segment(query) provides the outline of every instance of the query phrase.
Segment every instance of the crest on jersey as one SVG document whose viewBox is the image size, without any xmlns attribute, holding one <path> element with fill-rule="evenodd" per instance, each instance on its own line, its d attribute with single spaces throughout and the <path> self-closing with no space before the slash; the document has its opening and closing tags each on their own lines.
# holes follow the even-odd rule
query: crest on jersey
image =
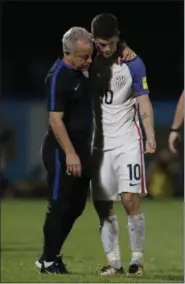
<svg viewBox="0 0 185 284">
<path fill-rule="evenodd" d="M 114 84 L 115 84 L 117 88 L 121 89 L 125 84 L 125 79 L 123 75 L 118 75 L 120 76 L 116 76 L 114 79 Z"/>
</svg>

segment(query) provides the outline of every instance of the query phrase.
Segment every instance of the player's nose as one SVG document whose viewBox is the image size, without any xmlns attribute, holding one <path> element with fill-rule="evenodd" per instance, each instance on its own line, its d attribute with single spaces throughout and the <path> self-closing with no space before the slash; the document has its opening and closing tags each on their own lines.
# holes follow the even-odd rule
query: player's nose
<svg viewBox="0 0 185 284">
<path fill-rule="evenodd" d="M 104 52 L 110 52 L 111 50 L 110 46 L 108 45 L 104 47 Z"/>
</svg>

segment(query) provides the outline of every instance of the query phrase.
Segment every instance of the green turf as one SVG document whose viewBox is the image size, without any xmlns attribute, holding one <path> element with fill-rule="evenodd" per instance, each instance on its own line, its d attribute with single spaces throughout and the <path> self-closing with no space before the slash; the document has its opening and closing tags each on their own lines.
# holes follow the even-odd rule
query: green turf
<svg viewBox="0 0 185 284">
<path fill-rule="evenodd" d="M 83 215 L 76 224 L 64 247 L 64 261 L 72 272 L 72 276 L 40 275 L 34 264 L 41 251 L 42 243 L 42 225 L 45 215 L 46 201 L 32 201 L 19 200 L 17 201 L 3 201 L 1 207 L 1 282 L 84 282 L 178 282 L 183 282 L 183 201 L 173 201 L 169 200 L 165 201 L 144 201 L 143 207 L 146 214 L 147 228 L 147 233 L 145 255 L 145 276 L 141 278 L 115 277 L 100 277 L 98 274 L 100 268 L 107 263 L 103 251 L 99 237 L 98 220 L 91 203 L 88 203 L 86 210 Z M 130 255 L 129 248 L 129 242 L 127 228 L 127 219 L 120 204 L 116 204 L 115 208 L 119 219 L 120 231 L 120 240 L 123 264 L 127 269 Z"/>
</svg>

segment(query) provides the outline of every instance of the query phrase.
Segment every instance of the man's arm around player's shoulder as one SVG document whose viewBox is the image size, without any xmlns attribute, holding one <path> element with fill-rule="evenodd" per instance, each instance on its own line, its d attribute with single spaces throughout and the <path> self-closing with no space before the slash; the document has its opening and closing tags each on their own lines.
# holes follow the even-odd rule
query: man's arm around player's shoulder
<svg viewBox="0 0 185 284">
<path fill-rule="evenodd" d="M 119 46 L 119 51 L 118 64 L 122 64 L 122 63 L 135 59 L 137 56 L 135 52 L 129 47 L 125 41 L 120 41 Z"/>
<path fill-rule="evenodd" d="M 149 91 L 147 81 L 146 69 L 144 64 L 141 58 L 137 56 L 134 60 L 129 63 L 128 64 L 132 77 L 133 82 L 132 84 L 132 88 L 133 92 L 135 95 L 139 104 L 139 108 L 141 117 L 145 131 L 146 135 L 146 153 L 154 153 L 156 149 L 156 145 L 154 127 L 153 109 L 152 106 L 149 96 Z"/>
</svg>

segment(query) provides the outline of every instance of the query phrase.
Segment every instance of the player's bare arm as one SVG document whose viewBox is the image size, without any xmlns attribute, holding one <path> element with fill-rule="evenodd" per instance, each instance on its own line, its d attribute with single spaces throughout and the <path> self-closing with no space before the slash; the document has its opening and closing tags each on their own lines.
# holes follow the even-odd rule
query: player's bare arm
<svg viewBox="0 0 185 284">
<path fill-rule="evenodd" d="M 64 123 L 61 118 L 64 116 L 64 112 L 49 112 L 49 123 L 58 142 L 61 147 L 64 151 L 66 155 L 66 160 L 67 172 L 76 176 L 76 175 L 80 176 L 81 174 L 81 166 L 79 158 L 77 154 L 76 153 L 68 134 Z"/>
<path fill-rule="evenodd" d="M 180 139 L 179 131 L 182 124 L 184 120 L 184 91 L 183 91 L 179 99 L 176 109 L 174 118 L 170 131 L 170 133 L 168 141 L 170 151 L 175 154 L 177 153 L 177 151 L 175 147 L 175 143 Z"/>
<path fill-rule="evenodd" d="M 145 130 L 147 138 L 154 136 L 154 127 L 153 110 L 152 105 L 148 95 L 138 96 L 138 101 L 139 105 L 140 113 Z"/>
<path fill-rule="evenodd" d="M 156 145 L 154 127 L 153 110 L 151 102 L 149 96 L 149 91 L 147 81 L 147 77 L 145 65 L 141 58 L 139 57 L 135 57 L 137 58 L 133 61 L 127 64 L 130 65 L 130 69 L 132 74 L 133 81 L 132 86 L 132 90 L 135 95 L 136 98 L 139 105 L 139 108 L 142 121 L 145 130 L 146 136 L 146 146 L 145 153 L 154 153 L 156 149 Z"/>
<path fill-rule="evenodd" d="M 153 110 L 151 102 L 148 95 L 142 95 L 137 98 L 138 100 L 140 112 L 141 117 L 142 121 L 145 131 L 147 140 L 146 143 L 146 153 L 154 153 L 156 149 L 156 143 L 155 138 L 154 125 Z"/>
</svg>

